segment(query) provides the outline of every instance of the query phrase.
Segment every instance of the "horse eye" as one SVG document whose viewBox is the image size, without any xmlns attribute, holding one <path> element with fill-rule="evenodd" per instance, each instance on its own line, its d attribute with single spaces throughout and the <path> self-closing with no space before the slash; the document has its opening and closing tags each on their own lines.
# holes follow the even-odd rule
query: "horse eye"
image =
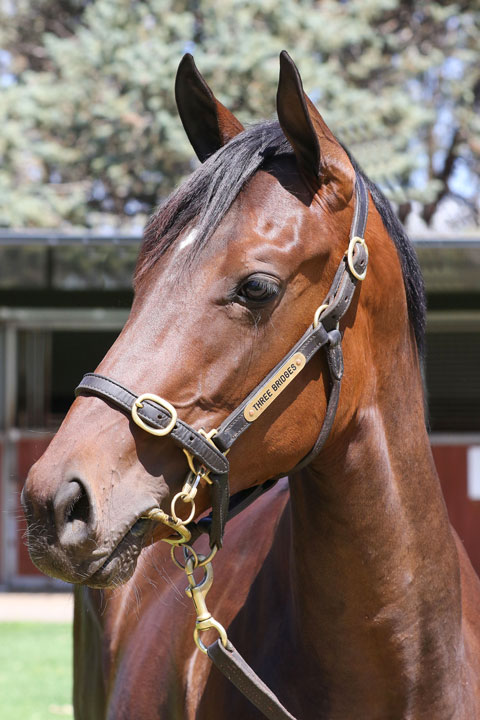
<svg viewBox="0 0 480 720">
<path fill-rule="evenodd" d="M 237 295 L 244 301 L 260 304 L 273 300 L 278 294 L 280 290 L 278 283 L 269 277 L 261 275 L 254 275 L 245 280 L 237 291 Z"/>
</svg>

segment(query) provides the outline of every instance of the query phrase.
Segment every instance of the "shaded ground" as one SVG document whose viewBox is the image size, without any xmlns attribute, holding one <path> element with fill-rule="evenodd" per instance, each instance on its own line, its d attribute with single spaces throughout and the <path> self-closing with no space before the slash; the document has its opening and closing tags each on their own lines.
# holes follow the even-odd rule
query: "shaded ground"
<svg viewBox="0 0 480 720">
<path fill-rule="evenodd" d="M 67 623 L 73 620 L 73 595 L 69 593 L 7 593 L 0 593 L 0 622 L 34 621 L 41 622 Z"/>
</svg>

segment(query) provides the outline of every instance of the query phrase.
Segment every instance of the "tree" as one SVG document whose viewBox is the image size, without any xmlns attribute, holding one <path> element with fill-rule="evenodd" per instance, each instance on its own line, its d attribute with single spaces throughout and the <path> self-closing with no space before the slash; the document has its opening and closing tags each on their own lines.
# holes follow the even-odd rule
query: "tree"
<svg viewBox="0 0 480 720">
<path fill-rule="evenodd" d="M 193 157 L 174 106 L 173 85 L 176 68 L 183 53 L 189 50 L 219 98 L 246 123 L 274 114 L 279 51 L 286 47 L 299 65 L 306 89 L 338 136 L 344 140 L 374 180 L 378 181 L 399 204 L 401 218 L 408 217 L 413 199 L 421 203 L 424 219 L 430 223 L 441 200 L 454 192 L 475 210 L 479 191 L 476 176 L 480 160 L 478 107 L 480 102 L 480 73 L 475 46 L 480 22 L 480 8 L 476 3 L 414 2 L 403 0 L 297 0 L 151 0 L 39 1 L 32 3 L 21 0 L 8 17 L 0 4 L 0 26 L 2 99 L 0 103 L 0 225 L 70 225 L 97 226 L 125 223 L 128 218 L 142 220 L 192 167 Z"/>
</svg>

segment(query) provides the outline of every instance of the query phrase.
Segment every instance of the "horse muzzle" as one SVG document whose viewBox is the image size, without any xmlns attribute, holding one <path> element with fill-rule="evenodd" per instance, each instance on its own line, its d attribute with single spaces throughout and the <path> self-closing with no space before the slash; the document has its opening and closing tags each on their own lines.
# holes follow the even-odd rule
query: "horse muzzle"
<svg viewBox="0 0 480 720">
<path fill-rule="evenodd" d="M 32 562 L 44 573 L 67 582 L 98 587 L 107 587 L 125 582 L 134 572 L 138 556 L 145 544 L 151 541 L 154 523 L 141 520 L 146 512 L 158 504 L 150 495 L 131 496 L 128 506 L 106 518 L 101 518 L 94 496 L 87 482 L 81 478 L 73 477 L 61 483 L 52 496 L 36 492 L 35 472 L 33 468 L 22 491 L 21 500 L 27 522 L 27 543 Z"/>
</svg>

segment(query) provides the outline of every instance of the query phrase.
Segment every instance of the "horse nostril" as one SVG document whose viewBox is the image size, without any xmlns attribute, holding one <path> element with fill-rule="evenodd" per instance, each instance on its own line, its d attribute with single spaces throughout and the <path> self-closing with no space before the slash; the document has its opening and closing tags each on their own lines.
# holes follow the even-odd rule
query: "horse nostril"
<svg viewBox="0 0 480 720">
<path fill-rule="evenodd" d="M 86 523 L 88 523 L 90 516 L 90 505 L 87 493 L 81 483 L 76 483 L 79 487 L 78 493 L 72 498 L 72 502 L 70 506 L 66 508 L 65 520 L 68 524 L 74 522 L 77 520 Z"/>
<path fill-rule="evenodd" d="M 54 508 L 55 520 L 58 536 L 62 544 L 77 543 L 89 538 L 89 530 L 93 520 L 93 510 L 88 493 L 84 484 L 79 479 L 73 479 L 61 486 L 54 499 Z"/>
</svg>

